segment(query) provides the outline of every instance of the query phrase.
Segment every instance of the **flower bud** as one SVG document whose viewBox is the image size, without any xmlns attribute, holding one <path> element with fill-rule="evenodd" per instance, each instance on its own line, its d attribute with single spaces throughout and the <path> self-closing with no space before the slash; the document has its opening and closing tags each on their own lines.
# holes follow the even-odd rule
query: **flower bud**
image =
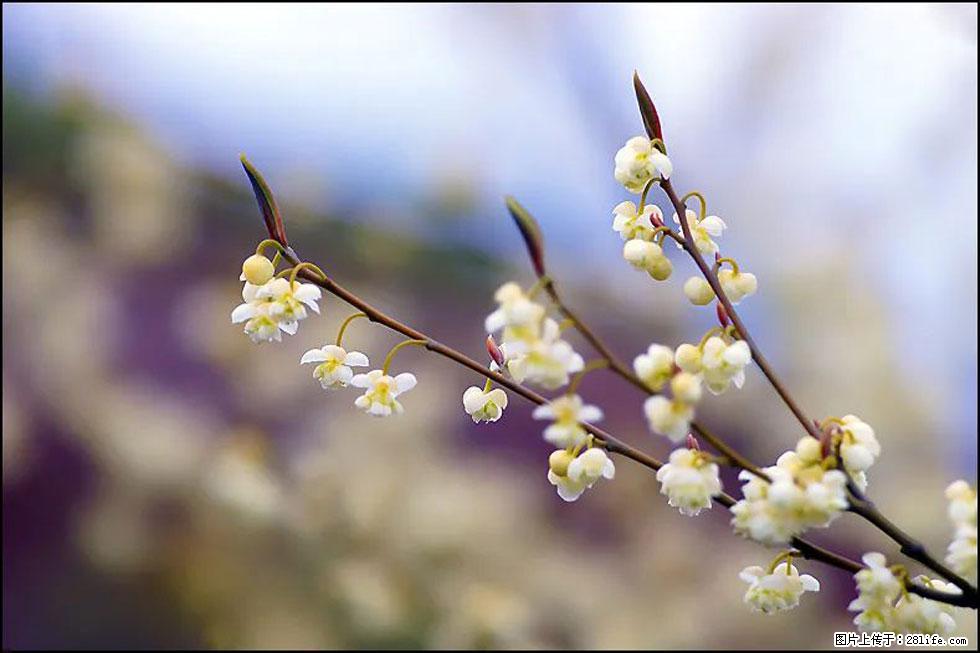
<svg viewBox="0 0 980 653">
<path fill-rule="evenodd" d="M 702 364 L 701 362 L 702 358 L 700 350 L 697 346 L 685 343 L 678 347 L 675 354 L 675 362 L 683 371 L 695 374 L 701 371 Z"/>
<path fill-rule="evenodd" d="M 661 253 L 660 256 L 654 258 L 647 270 L 651 277 L 658 281 L 662 281 L 668 279 L 672 272 L 672 263 L 668 258 Z"/>
<path fill-rule="evenodd" d="M 675 375 L 671 381 L 671 391 L 674 398 L 688 404 L 693 404 L 698 402 L 701 398 L 702 390 L 700 378 L 688 372 L 680 372 Z"/>
<path fill-rule="evenodd" d="M 559 449 L 552 452 L 552 453 L 549 457 L 549 467 L 554 474 L 560 477 L 566 476 L 569 465 L 573 459 L 573 457 L 571 453 L 563 449 Z"/>
<path fill-rule="evenodd" d="M 798 443 L 796 449 L 796 453 L 803 462 L 810 464 L 821 461 L 823 457 L 821 442 L 817 438 L 811 437 L 804 437 Z"/>
<path fill-rule="evenodd" d="M 488 335 L 486 341 L 486 347 L 488 354 L 493 362 L 499 367 L 503 367 L 505 361 L 505 357 L 503 353 L 497 345 L 492 335 Z"/>
<path fill-rule="evenodd" d="M 260 286 L 265 284 L 274 276 L 275 270 L 271 261 L 265 256 L 258 254 L 254 254 L 246 259 L 243 263 L 242 268 L 242 274 L 245 280 L 254 285 Z"/>
<path fill-rule="evenodd" d="M 686 296 L 693 304 L 701 306 L 709 304 L 714 298 L 714 293 L 707 281 L 698 276 L 691 276 L 684 284 L 683 289 Z"/>
</svg>

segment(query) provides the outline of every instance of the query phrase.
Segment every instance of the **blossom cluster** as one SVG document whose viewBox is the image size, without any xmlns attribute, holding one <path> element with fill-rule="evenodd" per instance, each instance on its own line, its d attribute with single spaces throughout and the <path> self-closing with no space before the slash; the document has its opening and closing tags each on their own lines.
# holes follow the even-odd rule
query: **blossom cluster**
<svg viewBox="0 0 980 653">
<path fill-rule="evenodd" d="M 954 526 L 954 538 L 949 546 L 946 561 L 953 569 L 973 584 L 977 584 L 977 492 L 965 481 L 959 480 L 952 483 L 945 491 L 946 498 L 949 500 L 948 515 Z"/>
<path fill-rule="evenodd" d="M 859 595 L 848 606 L 849 611 L 858 613 L 852 622 L 864 631 L 915 633 L 945 635 L 952 633 L 956 626 L 953 616 L 953 610 L 949 605 L 913 594 L 907 591 L 903 578 L 908 576 L 900 566 L 889 567 L 884 555 L 873 551 L 861 557 L 865 567 L 854 575 Z M 913 580 L 919 585 L 950 594 L 960 594 L 960 589 L 951 584 L 919 575 Z"/>
<path fill-rule="evenodd" d="M 601 421 L 603 413 L 597 406 L 585 404 L 578 394 L 566 394 L 536 408 L 532 415 L 534 419 L 551 421 L 543 432 L 544 439 L 557 448 L 549 457 L 548 481 L 555 486 L 558 494 L 564 501 L 575 501 L 601 478 L 612 479 L 615 474 L 615 465 L 602 448 L 594 446 L 593 439 L 582 424 Z"/>
</svg>

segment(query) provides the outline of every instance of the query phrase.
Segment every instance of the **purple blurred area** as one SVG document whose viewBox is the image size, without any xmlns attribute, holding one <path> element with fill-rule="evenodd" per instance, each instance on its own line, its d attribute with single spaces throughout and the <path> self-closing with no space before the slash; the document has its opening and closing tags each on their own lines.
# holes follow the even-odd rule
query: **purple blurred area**
<svg viewBox="0 0 980 653">
<path fill-rule="evenodd" d="M 498 425 L 474 425 L 460 408 L 460 393 L 480 378 L 420 351 L 404 350 L 396 362 L 420 378 L 398 419 L 371 420 L 353 408 L 354 392 L 325 393 L 298 362 L 304 350 L 330 342 L 350 310 L 332 297 L 283 344 L 254 346 L 228 318 L 240 298 L 239 265 L 266 234 L 237 156 L 246 151 L 274 188 L 293 245 L 344 285 L 403 320 L 480 360 L 494 289 L 511 278 L 529 286 L 534 280 L 501 198 L 513 193 L 540 219 L 551 266 L 570 302 L 626 361 L 653 343 L 697 342 L 713 318 L 685 302 L 680 285 L 695 270 L 677 255 L 673 279 L 657 286 L 623 264 L 610 208 L 627 196 L 612 178 L 614 152 L 641 129 L 629 79 L 638 68 L 658 103 L 680 188 L 699 188 L 730 226 L 722 246 L 760 277 L 760 292 L 741 306 L 756 337 L 812 416 L 856 413 L 875 427 L 885 452 L 871 473 L 871 494 L 888 514 L 939 552 L 949 543 L 942 489 L 956 477 L 976 483 L 977 303 L 976 7 L 963 5 L 840 6 L 770 5 L 3 5 L 3 648 L 827 648 L 835 630 L 849 630 L 853 581 L 838 571 L 806 563 L 824 588 L 792 613 L 768 618 L 748 611 L 737 572 L 774 554 L 733 536 L 723 509 L 688 519 L 667 506 L 647 471 L 617 460 L 617 476 L 570 505 L 559 501 L 545 477 L 548 446 L 517 396 Z M 698 415 L 756 460 L 775 460 L 801 433 L 757 369 L 741 391 L 705 400 Z M 607 429 L 663 459 L 671 446 L 647 431 L 636 390 L 598 371 L 581 385 L 582 394 L 605 409 Z M 883 538 L 846 516 L 814 538 L 853 556 L 876 549 L 897 555 Z M 348 344 L 379 362 L 398 337 L 359 320 L 348 330 Z M 976 642 L 976 616 L 964 616 L 960 630 Z"/>
</svg>

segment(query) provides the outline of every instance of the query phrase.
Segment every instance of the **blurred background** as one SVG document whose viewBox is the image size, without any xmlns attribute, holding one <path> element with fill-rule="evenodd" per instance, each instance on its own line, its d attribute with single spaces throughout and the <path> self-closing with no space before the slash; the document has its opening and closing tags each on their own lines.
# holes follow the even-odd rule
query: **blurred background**
<svg viewBox="0 0 980 653">
<path fill-rule="evenodd" d="M 478 378 L 413 349 L 398 356 L 420 379 L 399 419 L 373 420 L 355 411 L 352 392 L 326 394 L 297 362 L 303 350 L 329 342 L 349 310 L 331 297 L 295 336 L 275 346 L 254 346 L 228 318 L 240 298 L 239 265 L 265 233 L 237 156 L 245 151 L 274 187 L 295 248 L 370 301 L 482 360 L 483 320 L 502 281 L 533 279 L 501 197 L 511 192 L 536 214 L 547 236 L 549 266 L 581 313 L 629 360 L 652 342 L 698 341 L 713 315 L 685 302 L 679 286 L 694 268 L 678 256 L 672 281 L 655 285 L 623 263 L 610 209 L 626 195 L 613 179 L 613 154 L 641 129 L 629 79 L 637 68 L 658 104 L 680 191 L 699 188 L 729 225 L 721 246 L 760 278 L 760 293 L 742 305 L 746 321 L 811 416 L 856 413 L 875 426 L 885 452 L 871 473 L 871 493 L 886 513 L 941 553 L 951 536 L 942 490 L 955 477 L 975 483 L 977 428 L 977 11 L 975 5 L 836 6 L 544 5 L 431 6 L 3 5 L 3 647 L 577 647 L 829 647 L 834 630 L 849 630 L 852 580 L 834 569 L 803 563 L 824 585 L 792 613 L 769 617 L 748 612 L 737 573 L 774 554 L 733 537 L 719 508 L 689 520 L 668 507 L 649 472 L 618 460 L 618 475 L 570 505 L 560 501 L 545 478 L 547 448 L 527 406 L 515 399 L 499 424 L 474 426 L 460 408 L 460 392 Z M 802 434 L 755 369 L 742 391 L 704 401 L 700 415 L 759 460 L 772 460 Z M 647 432 L 635 390 L 597 371 L 582 384 L 586 398 L 605 407 L 609 430 L 663 458 L 670 446 Z M 875 548 L 897 557 L 896 547 L 848 515 L 814 537 L 854 556 Z M 346 343 L 378 360 L 398 338 L 358 321 Z M 976 642 L 976 615 L 959 617 L 962 632 Z"/>
</svg>

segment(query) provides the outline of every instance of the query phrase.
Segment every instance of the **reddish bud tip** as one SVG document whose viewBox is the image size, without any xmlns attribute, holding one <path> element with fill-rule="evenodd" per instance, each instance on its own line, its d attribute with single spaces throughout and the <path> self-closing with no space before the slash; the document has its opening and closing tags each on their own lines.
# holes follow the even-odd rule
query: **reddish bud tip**
<svg viewBox="0 0 980 653">
<path fill-rule="evenodd" d="M 658 139 L 664 141 L 659 117 L 653 102 L 649 94 L 641 81 L 637 72 L 635 70 L 633 80 L 634 88 L 638 105 L 644 125 L 646 131 L 650 139 Z"/>
<path fill-rule="evenodd" d="M 492 335 L 488 335 L 486 341 L 486 349 L 491 359 L 496 363 L 498 367 L 503 367 L 505 360 L 504 355 L 497 345 Z"/>
<path fill-rule="evenodd" d="M 545 275 L 544 252 L 544 246 L 540 228 L 533 216 L 513 197 L 507 195 L 505 199 L 508 210 L 520 232 L 525 242 L 529 257 L 536 273 L 540 277 Z"/>
<path fill-rule="evenodd" d="M 687 439 L 687 447 L 692 450 L 699 451 L 701 449 L 698 441 L 694 435 L 688 432 Z"/>
<path fill-rule="evenodd" d="M 650 215 L 651 221 L 654 227 L 660 227 L 664 226 L 663 220 L 655 213 Z"/>
<path fill-rule="evenodd" d="M 716 313 L 720 326 L 724 328 L 730 325 L 730 320 L 726 310 L 720 302 L 716 302 Z"/>
</svg>

